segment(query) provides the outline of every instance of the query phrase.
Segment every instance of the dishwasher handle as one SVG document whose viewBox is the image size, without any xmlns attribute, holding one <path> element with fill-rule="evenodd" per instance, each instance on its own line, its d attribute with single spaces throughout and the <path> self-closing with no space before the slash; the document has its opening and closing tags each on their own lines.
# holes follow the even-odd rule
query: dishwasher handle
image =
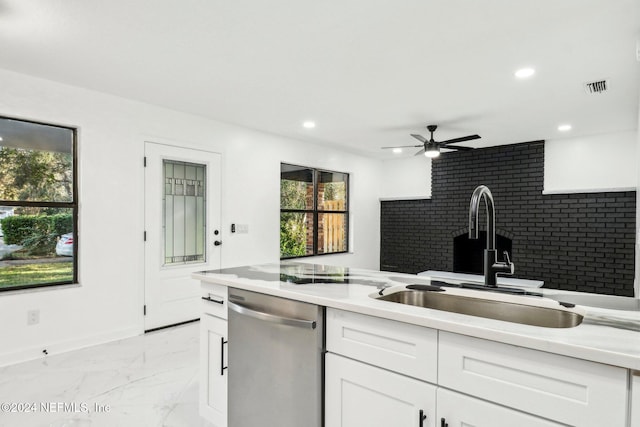
<svg viewBox="0 0 640 427">
<path fill-rule="evenodd" d="M 279 316 L 251 309 L 247 307 L 234 302 L 228 301 L 228 308 L 236 312 L 256 319 L 278 324 L 309 329 L 315 329 L 317 325 L 316 321 L 291 318 Z"/>
</svg>

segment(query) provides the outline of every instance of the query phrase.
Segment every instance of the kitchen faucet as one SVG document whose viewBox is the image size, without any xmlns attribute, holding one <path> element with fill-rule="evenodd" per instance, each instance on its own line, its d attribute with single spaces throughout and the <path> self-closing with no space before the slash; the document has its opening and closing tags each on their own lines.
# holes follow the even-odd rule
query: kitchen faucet
<svg viewBox="0 0 640 427">
<path fill-rule="evenodd" d="M 507 251 L 503 251 L 507 262 L 497 262 L 497 251 L 495 248 L 495 214 L 493 197 L 491 192 L 488 187 L 481 185 L 474 190 L 471 198 L 469 212 L 469 239 L 478 239 L 478 218 L 481 199 L 485 201 L 487 216 L 487 246 L 484 252 L 484 276 L 485 286 L 492 287 L 497 287 L 497 273 L 504 273 L 510 275 L 514 273 L 514 265 L 510 260 Z"/>
</svg>

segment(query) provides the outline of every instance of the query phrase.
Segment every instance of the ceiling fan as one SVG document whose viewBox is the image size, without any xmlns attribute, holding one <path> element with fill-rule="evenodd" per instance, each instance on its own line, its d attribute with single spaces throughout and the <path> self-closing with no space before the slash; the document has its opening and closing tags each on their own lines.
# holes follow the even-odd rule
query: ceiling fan
<svg viewBox="0 0 640 427">
<path fill-rule="evenodd" d="M 428 157 L 433 158 L 440 156 L 440 149 L 444 148 L 452 150 L 465 151 L 474 150 L 470 147 L 448 145 L 451 144 L 473 140 L 481 138 L 479 135 L 471 135 L 463 137 L 451 139 L 444 141 L 438 142 L 433 139 L 433 134 L 437 128 L 437 125 L 428 125 L 427 129 L 430 133 L 430 139 L 428 140 L 422 136 L 417 134 L 411 134 L 411 136 L 419 140 L 422 144 L 420 145 L 413 145 L 390 147 L 382 147 L 382 149 L 405 148 L 413 147 L 414 148 L 422 147 L 422 149 L 415 154 L 416 156 L 422 154 Z"/>
</svg>

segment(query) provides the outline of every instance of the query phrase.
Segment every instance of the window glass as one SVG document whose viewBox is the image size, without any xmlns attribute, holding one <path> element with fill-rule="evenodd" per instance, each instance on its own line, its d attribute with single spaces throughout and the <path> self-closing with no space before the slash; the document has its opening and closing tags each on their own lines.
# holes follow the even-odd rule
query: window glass
<svg viewBox="0 0 640 427">
<path fill-rule="evenodd" d="M 346 211 L 347 195 L 347 187 L 348 175 L 344 173 L 328 172 L 319 172 L 318 187 L 318 210 L 337 211 Z"/>
<path fill-rule="evenodd" d="M 312 169 L 291 165 L 283 164 L 281 168 L 280 197 L 281 209 L 305 209 L 310 210 L 314 209 L 314 174 Z"/>
<path fill-rule="evenodd" d="M 312 255 L 314 246 L 313 233 L 314 228 L 313 213 L 305 212 L 281 212 L 280 221 L 280 254 L 281 258 L 296 257 Z"/>
<path fill-rule="evenodd" d="M 328 253 L 343 252 L 347 250 L 347 214 L 329 213 L 318 213 L 318 239 L 317 254 L 323 254 Z"/>
<path fill-rule="evenodd" d="M 77 221 L 77 207 L 75 173 L 75 147 L 76 133 L 75 129 L 0 117 L 0 291 L 48 285 L 71 283 L 77 282 L 77 250 L 78 240 L 75 232 Z"/>
</svg>

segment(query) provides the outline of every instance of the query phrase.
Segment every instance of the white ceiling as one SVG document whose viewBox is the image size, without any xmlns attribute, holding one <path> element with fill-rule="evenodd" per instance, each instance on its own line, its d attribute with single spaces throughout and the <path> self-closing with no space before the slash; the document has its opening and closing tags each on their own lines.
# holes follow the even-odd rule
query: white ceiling
<svg viewBox="0 0 640 427">
<path fill-rule="evenodd" d="M 298 139 L 340 146 L 370 155 L 394 156 L 380 146 L 414 144 L 410 133 L 426 134 L 426 124 L 439 124 L 436 141 L 477 133 L 483 139 L 466 145 L 483 146 L 629 130 L 638 128 L 639 64 L 636 59 L 636 44 L 640 36 L 640 0 L 273 0 L 0 0 L 0 68 L 6 69 L 134 99 Z M 610 92 L 587 96 L 583 82 L 609 78 Z M 536 68 L 535 76 L 527 80 L 515 80 L 513 72 L 524 65 Z M 558 134 L 557 125 L 571 122 L 573 129 L 569 134 Z M 303 120 L 316 120 L 316 129 L 302 128 Z"/>
</svg>

